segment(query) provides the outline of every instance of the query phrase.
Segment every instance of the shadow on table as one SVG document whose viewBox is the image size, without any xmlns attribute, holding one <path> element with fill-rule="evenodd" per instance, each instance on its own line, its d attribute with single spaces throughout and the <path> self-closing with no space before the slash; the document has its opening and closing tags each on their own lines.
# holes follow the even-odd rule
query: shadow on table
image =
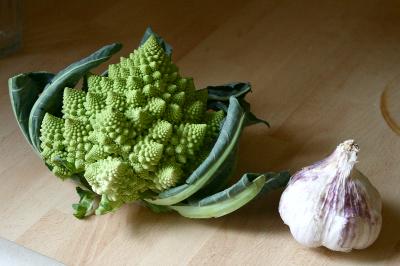
<svg viewBox="0 0 400 266">
<path fill-rule="evenodd" d="M 261 125 L 257 125 L 245 129 L 240 140 L 239 153 L 239 158 L 237 170 L 237 176 L 244 172 L 257 172 L 289 170 L 293 173 L 299 169 L 325 157 L 334 150 L 335 146 L 328 140 L 314 138 L 311 144 L 306 135 L 298 134 L 294 138 L 291 132 L 286 132 L 285 128 L 280 128 L 268 135 L 269 130 Z M 299 127 L 297 131 L 301 132 L 303 128 Z"/>
<path fill-rule="evenodd" d="M 279 215 L 278 210 L 280 196 L 283 188 L 259 197 L 237 211 L 223 217 L 215 219 L 188 219 L 180 216 L 174 212 L 161 214 L 156 214 L 144 207 L 138 208 L 131 216 L 130 223 L 134 224 L 133 231 L 136 236 L 151 232 L 152 228 L 163 228 L 168 231 L 174 228 L 196 228 L 215 227 L 228 233 L 234 231 L 257 235 L 261 234 L 276 235 L 286 234 L 285 238 L 290 236 L 289 228 L 283 223 Z M 329 143 L 319 143 L 313 142 L 313 149 L 303 156 L 305 141 L 283 141 L 277 138 L 261 134 L 266 132 L 248 130 L 241 139 L 239 160 L 235 177 L 241 176 L 242 172 L 262 172 L 268 170 L 276 171 L 285 167 L 290 163 L 294 162 L 306 165 L 329 154 L 335 148 Z M 399 259 L 400 255 L 400 241 L 397 233 L 400 222 L 400 216 L 395 212 L 395 207 L 386 202 L 383 205 L 383 222 L 382 231 L 378 239 L 371 247 L 364 250 L 356 250 L 349 253 L 334 252 L 324 248 L 307 249 L 307 252 L 317 253 L 321 256 L 330 258 L 336 261 L 362 263 Z M 291 169 L 292 174 L 296 169 Z"/>
<path fill-rule="evenodd" d="M 255 234 L 262 232 L 272 234 L 288 233 L 288 228 L 281 220 L 278 212 L 278 208 L 280 196 L 283 188 L 260 196 L 239 210 L 231 214 L 217 219 L 193 220 L 181 217 L 175 213 L 154 214 L 145 207 L 136 208 L 131 217 L 130 222 L 134 225 L 133 229 L 136 235 L 147 231 L 154 226 L 160 227 L 189 226 L 186 224 L 201 226 L 214 226 L 226 231 L 240 231 Z M 304 143 L 298 143 L 283 141 L 269 136 L 264 133 L 268 132 L 267 128 L 258 128 L 258 130 L 246 129 L 241 138 L 239 147 L 240 151 L 237 170 L 233 179 L 232 183 L 245 172 L 261 172 L 282 170 L 281 161 L 286 160 L 290 157 L 290 161 L 296 156 L 295 151 L 300 150 Z M 322 150 L 323 145 L 317 145 Z M 318 154 L 322 151 L 318 150 Z"/>
<path fill-rule="evenodd" d="M 167 231 L 176 228 L 184 228 L 197 227 L 201 228 L 210 227 L 216 227 L 220 230 L 228 232 L 234 231 L 241 232 L 248 234 L 257 234 L 262 233 L 275 234 L 288 233 L 288 228 L 283 223 L 280 218 L 278 211 L 279 200 L 281 191 L 275 191 L 267 195 L 260 197 L 237 211 L 223 217 L 212 219 L 189 219 L 181 216 L 175 212 L 161 213 L 162 214 L 155 213 L 143 206 L 132 206 L 132 211 L 130 215 L 128 223 L 132 225 L 132 231 L 135 236 L 139 235 L 144 236 L 155 228 L 160 232 L 160 228 Z"/>
</svg>

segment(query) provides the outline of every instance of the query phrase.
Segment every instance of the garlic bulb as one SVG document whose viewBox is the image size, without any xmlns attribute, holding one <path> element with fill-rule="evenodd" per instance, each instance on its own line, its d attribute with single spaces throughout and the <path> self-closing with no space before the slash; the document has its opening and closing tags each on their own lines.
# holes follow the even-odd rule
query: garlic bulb
<svg viewBox="0 0 400 266">
<path fill-rule="evenodd" d="M 362 249 L 367 247 L 375 241 L 379 234 L 382 222 L 381 209 L 381 199 L 378 192 L 364 175 L 356 170 L 351 171 L 357 160 L 358 145 L 352 140 L 347 140 L 340 144 L 330 156 L 310 166 L 304 168 L 291 177 L 287 187 L 280 198 L 279 211 L 284 223 L 288 225 L 293 236 L 300 243 L 310 247 L 324 246 L 332 250 L 348 252 L 353 249 Z"/>
</svg>

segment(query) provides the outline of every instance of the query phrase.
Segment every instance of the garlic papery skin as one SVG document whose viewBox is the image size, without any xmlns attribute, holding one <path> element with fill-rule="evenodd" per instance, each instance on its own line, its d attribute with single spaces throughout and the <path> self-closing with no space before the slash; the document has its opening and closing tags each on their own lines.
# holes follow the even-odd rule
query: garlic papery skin
<svg viewBox="0 0 400 266">
<path fill-rule="evenodd" d="M 347 252 L 353 249 L 363 249 L 371 245 L 377 238 L 380 232 L 382 221 L 381 211 L 382 203 L 379 193 L 366 177 L 352 167 L 357 161 L 358 145 L 352 140 L 347 140 L 340 144 L 332 154 L 323 160 L 304 168 L 292 176 L 280 199 L 279 212 L 284 223 L 288 225 L 293 236 L 299 243 L 311 247 L 324 246 L 331 250 Z"/>
</svg>

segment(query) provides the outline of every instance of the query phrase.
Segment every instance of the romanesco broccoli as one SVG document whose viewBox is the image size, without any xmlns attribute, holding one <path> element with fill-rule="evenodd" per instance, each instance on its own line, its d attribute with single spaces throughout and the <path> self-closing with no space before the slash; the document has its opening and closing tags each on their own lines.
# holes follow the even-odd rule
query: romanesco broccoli
<svg viewBox="0 0 400 266">
<path fill-rule="evenodd" d="M 124 203 L 139 199 L 143 193 L 157 193 L 177 185 L 194 170 L 208 153 L 219 132 L 219 127 L 224 117 L 223 111 L 207 112 L 207 90 L 196 90 L 192 79 L 181 77 L 177 67 L 152 35 L 145 43 L 126 58 L 121 58 L 120 63 L 108 65 L 108 77 L 91 74 L 87 79 L 87 91 L 65 87 L 62 108 L 63 117 L 59 118 L 47 113 L 41 125 L 41 141 L 42 155 L 47 164 L 52 167 L 54 174 L 64 179 L 76 173 L 82 173 L 94 191 L 102 196 L 104 206 L 119 206 Z"/>
</svg>

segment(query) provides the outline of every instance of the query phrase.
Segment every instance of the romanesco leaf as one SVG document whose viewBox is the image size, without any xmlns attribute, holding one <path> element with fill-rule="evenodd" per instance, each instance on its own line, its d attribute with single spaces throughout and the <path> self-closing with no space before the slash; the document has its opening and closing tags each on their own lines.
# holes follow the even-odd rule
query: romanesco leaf
<svg viewBox="0 0 400 266">
<path fill-rule="evenodd" d="M 74 216 L 79 219 L 82 219 L 93 214 L 98 206 L 99 202 L 99 195 L 96 194 L 91 191 L 82 189 L 83 188 L 77 187 L 76 190 L 80 198 L 79 203 L 73 204 L 72 206 L 74 210 Z"/>
</svg>

